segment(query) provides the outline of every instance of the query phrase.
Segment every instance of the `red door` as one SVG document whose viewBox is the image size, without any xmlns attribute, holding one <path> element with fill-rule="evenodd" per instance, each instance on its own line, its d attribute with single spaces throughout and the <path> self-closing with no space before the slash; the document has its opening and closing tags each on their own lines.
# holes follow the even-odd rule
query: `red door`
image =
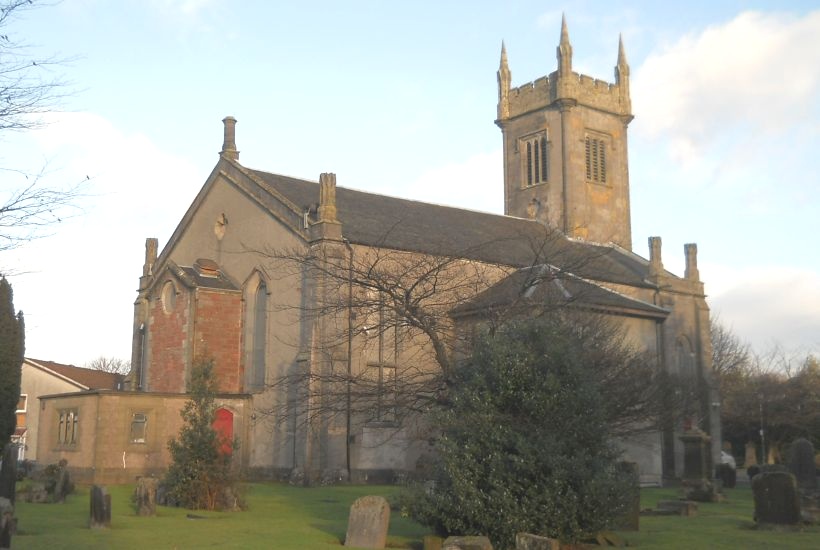
<svg viewBox="0 0 820 550">
<path fill-rule="evenodd" d="M 233 450 L 233 413 L 226 409 L 220 408 L 216 410 L 213 427 L 217 434 L 220 444 L 220 451 L 222 454 L 231 455 Z"/>
</svg>

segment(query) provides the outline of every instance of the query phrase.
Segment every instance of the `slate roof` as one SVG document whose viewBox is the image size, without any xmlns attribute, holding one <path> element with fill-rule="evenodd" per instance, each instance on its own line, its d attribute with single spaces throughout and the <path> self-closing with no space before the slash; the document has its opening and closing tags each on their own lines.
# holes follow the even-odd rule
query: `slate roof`
<svg viewBox="0 0 820 550">
<path fill-rule="evenodd" d="M 594 309 L 615 310 L 625 314 L 662 319 L 668 315 L 669 311 L 660 307 L 610 290 L 584 280 L 574 275 L 565 273 L 545 264 L 521 269 L 498 282 L 469 301 L 456 307 L 452 312 L 457 315 L 461 315 L 493 309 L 499 307 L 509 308 L 511 304 L 525 309 L 540 305 L 572 305 Z"/>
<path fill-rule="evenodd" d="M 220 271 L 217 276 L 210 276 L 199 273 L 195 267 L 178 267 L 179 271 L 177 273 L 183 281 L 191 288 L 208 288 L 220 290 L 239 290 L 237 286 Z"/>
<path fill-rule="evenodd" d="M 468 210 L 375 194 L 341 187 L 336 187 L 337 216 L 342 225 L 342 233 L 351 243 L 473 259 L 485 262 L 521 267 L 549 263 L 588 279 L 651 288 L 655 286 L 647 280 L 648 262 L 637 255 L 614 245 L 595 244 L 571 239 L 556 231 L 551 231 L 536 221 Z M 286 198 L 290 210 L 310 211 L 311 221 L 315 221 L 315 214 L 319 199 L 319 183 L 257 170 L 243 169 L 265 185 L 254 184 L 247 191 L 270 209 L 271 199 L 277 196 Z"/>
<path fill-rule="evenodd" d="M 84 368 L 43 360 L 29 358 L 25 358 L 25 362 L 42 370 L 49 371 L 58 375 L 77 385 L 82 389 L 117 389 L 119 385 L 125 377 L 124 375 L 109 373 L 93 369 Z"/>
</svg>

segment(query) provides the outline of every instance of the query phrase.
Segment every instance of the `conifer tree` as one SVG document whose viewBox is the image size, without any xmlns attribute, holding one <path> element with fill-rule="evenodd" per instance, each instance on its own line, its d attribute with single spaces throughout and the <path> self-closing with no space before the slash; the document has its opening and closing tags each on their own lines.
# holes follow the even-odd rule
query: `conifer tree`
<svg viewBox="0 0 820 550">
<path fill-rule="evenodd" d="M 0 449 L 9 442 L 16 426 L 16 409 L 20 394 L 21 369 L 24 353 L 24 326 L 22 312 L 15 314 L 12 287 L 3 276 L 0 280 Z"/>
<path fill-rule="evenodd" d="M 235 448 L 235 441 L 223 441 L 213 426 L 216 408 L 215 404 L 216 388 L 213 359 L 200 358 L 193 363 L 189 389 L 190 397 L 180 413 L 185 422 L 177 437 L 170 440 L 168 446 L 172 461 L 165 478 L 169 497 L 179 505 L 192 509 L 219 509 L 225 507 L 225 490 L 232 488 L 233 482 L 230 466 L 230 455 L 222 450 L 226 444 Z"/>
</svg>

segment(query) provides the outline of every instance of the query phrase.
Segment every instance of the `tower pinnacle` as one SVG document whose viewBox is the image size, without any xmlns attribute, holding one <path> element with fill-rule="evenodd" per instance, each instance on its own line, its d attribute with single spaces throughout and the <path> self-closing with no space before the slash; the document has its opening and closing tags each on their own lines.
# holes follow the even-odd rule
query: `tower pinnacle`
<svg viewBox="0 0 820 550">
<path fill-rule="evenodd" d="M 511 73 L 508 66 L 507 55 L 504 42 L 502 41 L 500 61 L 499 69 L 497 73 L 498 83 L 498 91 L 499 99 L 497 116 L 499 120 L 509 118 L 509 95 L 511 83 Z"/>
<path fill-rule="evenodd" d="M 558 69 L 559 76 L 566 76 L 572 73 L 572 47 L 570 43 L 565 15 L 562 14 L 562 20 L 561 35 L 559 45 L 557 49 Z"/>
</svg>

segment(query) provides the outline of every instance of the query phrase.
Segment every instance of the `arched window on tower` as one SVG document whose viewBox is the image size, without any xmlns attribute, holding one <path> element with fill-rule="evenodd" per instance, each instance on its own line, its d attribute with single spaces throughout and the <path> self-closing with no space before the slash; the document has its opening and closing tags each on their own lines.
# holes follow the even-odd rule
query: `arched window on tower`
<svg viewBox="0 0 820 550">
<path fill-rule="evenodd" d="M 548 158 L 549 152 L 548 141 L 545 133 L 540 133 L 535 135 L 529 136 L 522 140 L 522 148 L 525 149 L 525 156 L 523 169 L 525 174 L 524 179 L 523 186 L 526 187 L 547 182 L 549 175 L 549 165 Z"/>
</svg>

